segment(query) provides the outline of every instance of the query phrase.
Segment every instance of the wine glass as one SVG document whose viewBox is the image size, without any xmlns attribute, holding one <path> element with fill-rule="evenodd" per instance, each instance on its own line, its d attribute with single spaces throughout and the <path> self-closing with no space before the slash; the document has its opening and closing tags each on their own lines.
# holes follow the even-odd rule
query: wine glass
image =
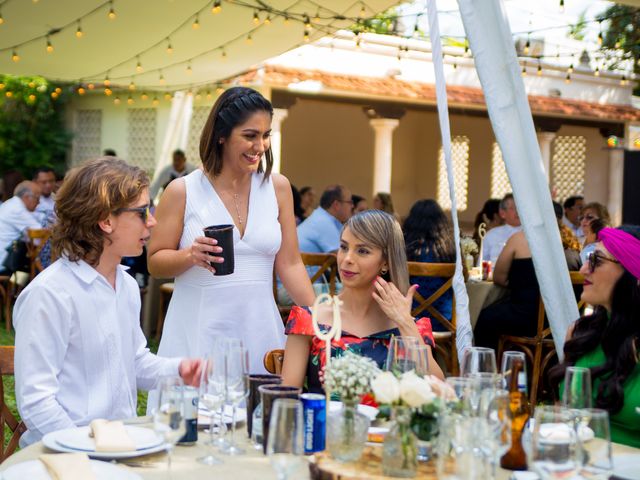
<svg viewBox="0 0 640 480">
<path fill-rule="evenodd" d="M 488 460 L 491 466 L 491 478 L 496 478 L 497 465 L 500 459 L 511 447 L 511 424 L 510 399 L 509 392 L 505 390 L 497 390 L 492 392 L 492 397 L 488 403 L 485 414 L 486 421 L 485 426 L 485 432 L 481 448 L 483 453 Z M 490 392 L 488 389 L 482 393 Z"/>
<path fill-rule="evenodd" d="M 464 353 L 461 365 L 461 375 L 464 376 L 474 373 L 486 372 L 491 373 L 497 373 L 496 359 L 494 350 L 490 348 L 480 347 L 469 347 Z"/>
<path fill-rule="evenodd" d="M 503 385 L 502 376 L 496 373 L 482 372 L 467 374 L 468 382 L 466 396 L 471 406 L 472 411 L 474 415 L 480 414 L 481 399 L 483 392 L 486 390 L 493 392 L 500 389 Z"/>
<path fill-rule="evenodd" d="M 158 392 L 157 403 L 154 409 L 154 429 L 164 440 L 167 445 L 167 468 L 169 479 L 171 476 L 171 463 L 172 451 L 176 443 L 186 432 L 186 427 L 184 415 L 184 385 L 182 379 L 178 376 L 168 376 L 166 377 L 161 377 L 158 382 Z"/>
<path fill-rule="evenodd" d="M 267 452 L 272 466 L 276 472 L 279 480 L 285 480 L 293 473 L 300 463 L 304 450 L 303 436 L 304 428 L 302 403 L 298 400 L 283 398 L 277 398 L 274 403 L 269 425 L 269 430 L 267 444 Z"/>
<path fill-rule="evenodd" d="M 589 409 L 588 412 L 589 421 L 587 427 L 579 431 L 579 437 L 584 437 L 583 447 L 585 451 L 585 462 L 580 474 L 583 477 L 590 480 L 605 480 L 609 478 L 613 472 L 612 449 L 610 435 L 610 429 L 609 416 L 607 411 L 600 409 Z M 591 436 L 593 431 L 593 439 L 587 441 Z"/>
<path fill-rule="evenodd" d="M 592 406 L 592 390 L 590 369 L 582 367 L 577 367 L 573 366 L 566 369 L 564 383 L 562 402 L 563 406 L 567 408 L 572 417 L 579 447 L 582 450 L 580 431 L 585 428 L 589 421 L 589 410 Z M 581 451 L 579 458 L 584 461 L 585 457 L 584 452 Z"/>
<path fill-rule="evenodd" d="M 526 393 L 528 392 L 527 383 L 527 367 L 526 356 L 524 352 L 514 351 L 505 351 L 502 356 L 501 369 L 501 373 L 504 379 L 505 387 L 510 386 L 511 373 L 513 370 L 513 365 L 515 361 L 520 360 L 523 369 L 519 372 L 519 377 L 517 380 L 518 388 Z"/>
<path fill-rule="evenodd" d="M 215 444 L 221 451 L 225 451 L 229 447 L 229 443 L 226 438 L 227 430 L 225 419 L 225 401 L 219 406 L 218 417 L 219 415 L 218 429 L 218 437 Z M 243 346 L 243 342 L 241 339 L 230 337 L 216 337 L 213 342 L 212 351 L 218 350 L 222 352 L 223 358 L 223 362 L 226 361 L 226 355 L 230 348 Z M 225 371 L 225 383 L 226 381 L 226 369 Z"/>
<path fill-rule="evenodd" d="M 393 336 L 390 340 L 385 366 L 385 370 L 391 371 L 397 374 L 404 373 L 408 371 L 416 369 L 415 358 L 411 352 L 414 349 L 418 348 L 422 343 L 418 337 L 398 336 Z"/>
<path fill-rule="evenodd" d="M 232 405 L 232 432 L 230 441 L 227 447 L 223 449 L 223 452 L 230 455 L 240 455 L 246 452 L 235 443 L 236 420 L 237 407 L 248 396 L 249 390 L 249 358 L 247 349 L 241 346 L 235 346 L 230 346 L 226 352 L 225 359 L 226 381 L 226 401 Z"/>
<path fill-rule="evenodd" d="M 215 417 L 216 413 L 224 403 L 226 391 L 225 388 L 226 379 L 225 374 L 225 360 L 224 351 L 220 348 L 215 347 L 212 353 L 207 356 L 203 363 L 202 373 L 199 390 L 199 398 L 201 403 L 208 409 L 210 417 L 210 424 L 209 428 L 210 440 L 210 445 L 215 448 L 214 431 Z M 206 465 L 217 465 L 223 462 L 212 453 L 206 456 L 198 458 L 197 461 Z"/>
<path fill-rule="evenodd" d="M 565 479 L 573 477 L 580 469 L 578 440 L 572 415 L 566 408 L 557 406 L 538 406 L 535 412 L 535 420 L 531 443 L 531 465 L 543 480 L 552 479 Z"/>
</svg>

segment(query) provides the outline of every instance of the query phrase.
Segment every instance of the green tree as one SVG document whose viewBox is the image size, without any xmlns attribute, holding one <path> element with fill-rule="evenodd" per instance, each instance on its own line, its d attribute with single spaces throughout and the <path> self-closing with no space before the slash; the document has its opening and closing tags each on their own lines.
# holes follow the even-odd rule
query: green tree
<svg viewBox="0 0 640 480">
<path fill-rule="evenodd" d="M 350 29 L 356 33 L 373 33 L 389 35 L 397 35 L 399 26 L 399 16 L 397 7 L 393 7 L 383 12 L 378 14 L 371 18 L 360 20 Z"/>
<path fill-rule="evenodd" d="M 640 9 L 621 5 L 613 5 L 605 10 L 598 18 L 608 19 L 602 23 L 603 29 L 601 51 L 608 58 L 607 67 L 611 69 L 619 68 L 623 62 L 633 61 L 633 70 L 636 75 L 640 74 L 640 30 L 637 25 L 640 25 Z M 640 94 L 640 89 L 636 83 L 635 94 Z"/>
<path fill-rule="evenodd" d="M 70 132 L 66 129 L 63 116 L 64 108 L 71 94 L 69 87 L 64 87 L 53 84 L 41 77 L 23 77 L 7 75 L 0 75 L 0 173 L 12 170 L 19 171 L 28 178 L 37 167 L 48 166 L 60 171 L 64 169 L 65 157 L 71 138 Z"/>
</svg>

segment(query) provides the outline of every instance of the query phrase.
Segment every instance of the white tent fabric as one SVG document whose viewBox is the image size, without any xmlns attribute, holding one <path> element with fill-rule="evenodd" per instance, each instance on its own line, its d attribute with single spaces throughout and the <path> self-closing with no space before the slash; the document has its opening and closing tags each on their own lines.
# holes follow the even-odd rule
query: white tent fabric
<svg viewBox="0 0 640 480">
<path fill-rule="evenodd" d="M 174 90 L 212 83 L 238 74 L 268 58 L 273 57 L 304 43 L 305 14 L 310 20 L 310 41 L 351 26 L 359 16 L 370 17 L 394 5 L 398 0 L 368 0 L 364 3 L 328 0 L 318 3 L 305 0 L 224 0 L 217 14 L 212 13 L 213 1 L 207 0 L 158 1 L 154 0 L 95 0 L 33 1 L 14 0 L 2 2 L 2 24 L 0 28 L 0 73 L 21 75 L 41 75 L 51 80 L 101 82 L 108 76 L 112 83 L 127 87 L 132 81 L 137 89 L 167 89 Z M 287 13 L 291 21 L 285 24 L 284 17 L 264 11 L 268 8 Z M 109 19 L 108 14 L 112 7 L 116 18 Z M 252 21 L 254 13 L 258 14 L 259 22 Z M 11 60 L 15 51 L 20 61 Z M 79 28 L 82 33 L 79 39 L 76 34 Z M 47 51 L 47 40 L 53 51 Z M 269 14 L 271 22 L 263 22 Z M 173 52 L 166 52 L 170 44 Z M 197 19 L 198 28 L 192 28 Z"/>
<path fill-rule="evenodd" d="M 530 110 L 504 6 L 500 0 L 458 0 L 462 19 L 481 83 L 494 133 L 501 148 L 507 171 L 513 190 L 518 210 L 531 251 L 536 272 L 558 356 L 562 360 L 565 335 L 570 323 L 578 318 L 579 314 L 567 269 L 559 232 Z"/>
<path fill-rule="evenodd" d="M 451 201 L 451 213 L 454 230 L 454 239 L 460 239 L 460 232 L 457 211 L 457 205 L 454 182 L 453 165 L 451 149 L 451 138 L 446 89 L 438 19 L 435 0 L 428 0 L 429 32 L 433 50 L 432 57 L 436 81 L 436 90 L 439 122 Z M 456 345 L 459 361 L 463 358 L 464 352 L 468 347 L 472 346 L 473 338 L 468 306 L 469 301 L 462 270 L 460 241 L 455 241 L 456 249 L 456 265 L 453 283 L 456 306 Z"/>
</svg>

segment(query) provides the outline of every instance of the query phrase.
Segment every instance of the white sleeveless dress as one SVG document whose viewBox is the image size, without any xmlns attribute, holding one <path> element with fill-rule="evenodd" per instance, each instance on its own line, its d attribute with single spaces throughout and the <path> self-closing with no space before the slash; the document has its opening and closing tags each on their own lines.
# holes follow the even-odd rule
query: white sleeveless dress
<svg viewBox="0 0 640 480">
<path fill-rule="evenodd" d="M 207 353 L 214 338 L 222 336 L 242 339 L 249 352 L 251 373 L 264 373 L 263 358 L 266 351 L 283 347 L 285 340 L 283 323 L 273 297 L 273 277 L 274 261 L 281 244 L 281 232 L 277 199 L 271 178 L 263 183 L 263 174 L 254 173 L 252 177 L 246 226 L 244 237 L 240 238 L 239 230 L 234 227 L 235 273 L 225 276 L 216 276 L 203 268 L 194 266 L 176 278 L 174 290 L 167 313 L 158 354 L 164 357 L 200 357 Z M 190 246 L 197 236 L 203 236 L 203 227 L 219 224 L 234 224 L 233 219 L 207 178 L 200 169 L 184 177 L 186 185 L 186 203 L 184 215 L 184 229 L 179 245 L 181 249 Z"/>
</svg>

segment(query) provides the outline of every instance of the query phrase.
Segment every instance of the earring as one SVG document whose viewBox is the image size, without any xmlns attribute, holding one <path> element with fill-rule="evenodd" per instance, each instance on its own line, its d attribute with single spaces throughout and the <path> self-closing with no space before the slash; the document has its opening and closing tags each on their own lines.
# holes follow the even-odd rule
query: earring
<svg viewBox="0 0 640 480">
<path fill-rule="evenodd" d="M 382 269 L 381 267 L 380 274 L 382 275 L 386 275 L 388 273 L 388 269 L 383 267 Z"/>
</svg>

